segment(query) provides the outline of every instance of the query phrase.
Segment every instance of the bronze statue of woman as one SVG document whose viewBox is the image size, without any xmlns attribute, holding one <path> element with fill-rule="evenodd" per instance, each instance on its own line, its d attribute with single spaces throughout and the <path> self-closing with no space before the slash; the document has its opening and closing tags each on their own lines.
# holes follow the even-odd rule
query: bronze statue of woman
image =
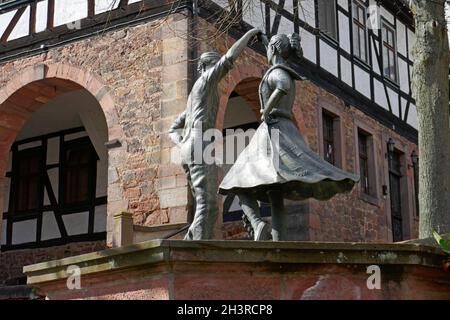
<svg viewBox="0 0 450 320">
<path fill-rule="evenodd" d="M 253 228 L 255 240 L 267 240 L 271 238 L 275 241 L 286 240 L 287 216 L 284 206 L 284 199 L 299 200 L 310 198 L 325 200 L 329 199 L 338 193 L 349 192 L 360 178 L 335 167 L 323 159 L 308 147 L 293 121 L 292 109 L 296 95 L 295 80 L 301 80 L 300 76 L 288 64 L 288 60 L 292 58 L 300 58 L 302 54 L 299 35 L 295 34 L 288 36 L 284 34 L 274 35 L 270 40 L 263 36 L 263 42 L 267 48 L 267 57 L 271 66 L 264 76 L 259 87 L 261 110 L 263 120 L 249 144 L 241 153 L 235 163 L 224 178 L 219 188 L 219 194 L 237 194 L 243 210 Z M 264 202 L 270 202 L 272 213 L 272 229 L 270 238 L 270 227 L 261 219 L 257 200 Z"/>
</svg>

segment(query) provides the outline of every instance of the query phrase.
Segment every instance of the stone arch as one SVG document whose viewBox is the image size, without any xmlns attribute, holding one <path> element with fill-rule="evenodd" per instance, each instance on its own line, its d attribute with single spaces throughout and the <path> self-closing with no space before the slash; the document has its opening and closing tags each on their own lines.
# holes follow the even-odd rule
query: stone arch
<svg viewBox="0 0 450 320">
<path fill-rule="evenodd" d="M 216 122 L 216 129 L 222 130 L 223 128 L 224 120 L 229 97 L 236 87 L 240 83 L 247 79 L 261 79 L 264 74 L 265 69 L 258 67 L 254 65 L 238 65 L 233 69 L 231 70 L 220 86 L 220 100 Z M 254 104 L 250 103 L 253 108 Z"/>
<path fill-rule="evenodd" d="M 7 168 L 9 151 L 19 132 L 25 123 L 40 106 L 61 94 L 76 90 L 86 90 L 97 100 L 104 114 L 108 129 L 108 141 L 118 139 L 122 144 L 120 149 L 126 148 L 123 131 L 119 123 L 119 118 L 115 106 L 113 94 L 97 75 L 82 68 L 66 64 L 59 63 L 57 64 L 39 64 L 27 67 L 11 79 L 0 91 L 0 134 L 1 138 L 0 143 L 0 190 L 4 190 L 4 178 Z M 111 228 L 111 212 L 110 203 L 108 203 L 108 221 L 107 230 L 109 235 Z M 108 193 L 112 192 L 110 188 L 119 188 L 108 180 Z M 0 208 L 3 208 L 3 196 L 0 196 Z M 3 209 L 0 213 L 0 228 L 2 223 Z M 116 152 L 119 148 L 108 151 L 111 158 L 111 152 Z"/>
<path fill-rule="evenodd" d="M 260 81 L 264 75 L 265 71 L 269 68 L 266 66 L 259 67 L 256 65 L 246 65 L 238 65 L 233 69 L 229 73 L 220 86 L 220 100 L 216 122 L 216 128 L 222 131 L 229 98 L 233 91 L 240 86 L 245 90 L 245 86 L 256 80 Z M 295 102 L 293 110 L 294 112 L 295 123 L 301 132 L 307 132 L 304 120 L 300 113 L 301 109 L 301 103 L 297 98 Z M 258 119 L 260 117 L 259 106 L 259 96 L 255 102 L 255 96 L 249 96 L 245 99 L 249 102 Z M 306 135 L 304 137 L 307 143 L 308 143 Z M 298 84 L 297 89 L 301 88 Z M 247 95 L 246 93 L 242 94 L 239 95 Z"/>
</svg>

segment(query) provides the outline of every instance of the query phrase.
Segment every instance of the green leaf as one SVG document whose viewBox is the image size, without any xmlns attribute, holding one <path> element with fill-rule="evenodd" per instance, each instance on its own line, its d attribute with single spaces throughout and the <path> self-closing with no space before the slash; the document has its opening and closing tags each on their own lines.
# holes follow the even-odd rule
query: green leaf
<svg viewBox="0 0 450 320">
<path fill-rule="evenodd" d="M 437 242 L 445 252 L 450 254 L 450 238 L 448 239 L 443 239 L 434 229 L 433 231 L 433 235 L 435 239 Z"/>
</svg>

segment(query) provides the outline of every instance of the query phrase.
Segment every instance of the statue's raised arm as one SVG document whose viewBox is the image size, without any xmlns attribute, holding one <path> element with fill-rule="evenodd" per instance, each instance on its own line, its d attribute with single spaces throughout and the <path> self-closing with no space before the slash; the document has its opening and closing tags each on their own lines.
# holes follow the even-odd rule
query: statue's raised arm
<svg viewBox="0 0 450 320">
<path fill-rule="evenodd" d="M 227 73 L 233 66 L 234 62 L 237 58 L 244 50 L 252 39 L 262 33 L 261 29 L 255 28 L 249 31 L 243 36 L 235 42 L 227 52 L 215 65 L 212 69 L 209 77 L 211 81 L 220 81 Z"/>
<path fill-rule="evenodd" d="M 255 36 L 257 36 L 263 33 L 260 29 L 256 28 L 254 28 L 246 33 L 245 35 L 235 42 L 225 55 L 227 59 L 233 62 L 242 52 L 247 46 L 251 39 Z"/>
</svg>

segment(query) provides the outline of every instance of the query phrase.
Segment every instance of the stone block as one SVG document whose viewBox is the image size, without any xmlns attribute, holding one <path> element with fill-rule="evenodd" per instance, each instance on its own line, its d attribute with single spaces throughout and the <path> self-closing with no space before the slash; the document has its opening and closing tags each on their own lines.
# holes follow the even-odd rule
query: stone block
<svg viewBox="0 0 450 320">
<path fill-rule="evenodd" d="M 161 208 L 177 207 L 180 206 L 187 205 L 189 200 L 188 197 L 188 188 L 184 187 L 179 187 L 181 188 L 177 188 L 161 190 L 158 193 L 160 201 L 160 204 Z"/>
<path fill-rule="evenodd" d="M 119 247 L 129 245 L 133 243 L 133 214 L 125 212 L 121 212 L 114 215 L 114 219 L 113 242 L 113 247 Z"/>
</svg>

